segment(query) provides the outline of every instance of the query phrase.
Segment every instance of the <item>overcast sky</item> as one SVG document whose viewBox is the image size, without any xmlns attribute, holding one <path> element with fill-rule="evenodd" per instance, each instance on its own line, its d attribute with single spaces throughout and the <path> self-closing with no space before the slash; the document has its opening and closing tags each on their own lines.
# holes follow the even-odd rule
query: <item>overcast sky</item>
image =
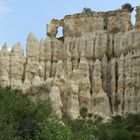
<svg viewBox="0 0 140 140">
<path fill-rule="evenodd" d="M 27 36 L 28 36 L 29 32 L 33 32 L 39 39 L 44 38 L 46 38 L 46 23 L 48 23 L 54 18 L 62 19 L 65 15 L 68 15 L 76 13 L 81 12 L 84 7 L 86 7 L 90 8 L 95 11 L 105 11 L 112 10 L 120 8 L 122 4 L 127 3 L 131 3 L 133 7 L 134 6 L 140 5 L 140 0 L 0 0 L 0 48 L 4 42 L 8 42 L 7 43 L 10 48 L 17 42 L 21 42 L 23 48 L 25 48 Z M 134 23 L 134 19 L 133 17 L 133 21 Z"/>
</svg>

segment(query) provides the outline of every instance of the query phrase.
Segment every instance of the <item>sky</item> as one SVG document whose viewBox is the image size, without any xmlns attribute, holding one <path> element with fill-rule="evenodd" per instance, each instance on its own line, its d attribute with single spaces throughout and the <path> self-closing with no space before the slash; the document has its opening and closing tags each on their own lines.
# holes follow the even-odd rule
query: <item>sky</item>
<svg viewBox="0 0 140 140">
<path fill-rule="evenodd" d="M 61 19 L 66 15 L 68 15 L 76 13 L 80 13 L 84 7 L 90 8 L 94 11 L 105 11 L 114 10 L 120 8 L 125 3 L 129 3 L 133 6 L 135 6 L 140 5 L 140 0 L 0 0 L 0 49 L 4 43 L 7 42 L 9 48 L 13 48 L 12 47 L 15 43 L 20 42 L 25 51 L 26 42 L 29 32 L 33 32 L 38 39 L 44 38 L 42 39 L 46 38 L 46 23 L 50 23 L 51 19 L 55 18 L 56 19 Z M 135 12 L 133 14 L 133 24 L 135 21 L 134 16 Z"/>
</svg>

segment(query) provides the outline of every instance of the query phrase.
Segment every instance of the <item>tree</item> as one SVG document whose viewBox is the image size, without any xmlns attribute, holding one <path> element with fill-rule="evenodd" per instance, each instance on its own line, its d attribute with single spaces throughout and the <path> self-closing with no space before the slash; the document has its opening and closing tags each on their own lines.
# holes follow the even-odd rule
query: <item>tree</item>
<svg viewBox="0 0 140 140">
<path fill-rule="evenodd" d="M 132 136 L 130 132 L 124 129 L 114 129 L 116 130 L 112 131 L 112 136 L 111 140 L 132 140 Z"/>
<path fill-rule="evenodd" d="M 80 114 L 84 120 L 87 116 L 87 108 L 84 108 L 84 107 L 80 109 Z"/>
<path fill-rule="evenodd" d="M 72 139 L 72 135 L 71 131 L 69 127 L 65 127 L 64 125 L 60 123 L 60 121 L 56 119 L 52 116 L 51 107 L 48 101 L 42 101 L 38 100 L 34 102 L 29 99 L 26 95 L 23 95 L 21 91 L 14 90 L 10 90 L 10 88 L 8 89 L 0 89 L 0 136 L 0 140 L 48 140 L 46 139 L 53 140 L 70 140 Z"/>
<path fill-rule="evenodd" d="M 134 7 L 132 7 L 132 5 L 130 3 L 126 3 L 122 5 L 122 9 L 127 9 L 131 14 L 134 9 Z"/>
<path fill-rule="evenodd" d="M 91 13 L 93 11 L 89 8 L 85 8 L 87 7 L 83 8 L 82 13 Z"/>
</svg>

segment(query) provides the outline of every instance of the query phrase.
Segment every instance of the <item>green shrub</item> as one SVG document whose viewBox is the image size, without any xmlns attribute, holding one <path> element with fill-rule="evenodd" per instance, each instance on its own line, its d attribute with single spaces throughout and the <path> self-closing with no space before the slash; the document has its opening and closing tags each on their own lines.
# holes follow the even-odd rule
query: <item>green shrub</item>
<svg viewBox="0 0 140 140">
<path fill-rule="evenodd" d="M 80 109 L 80 114 L 83 119 L 85 119 L 87 116 L 87 108 L 84 108 L 84 107 Z"/>
<path fill-rule="evenodd" d="M 130 132 L 124 129 L 116 129 L 112 131 L 111 134 L 111 140 L 132 140 L 132 136 Z"/>
<path fill-rule="evenodd" d="M 105 128 L 101 128 L 103 129 L 99 129 L 99 133 L 97 138 L 99 139 L 97 140 L 109 140 L 109 137 L 107 132 Z"/>
<path fill-rule="evenodd" d="M 80 113 L 83 119 L 72 120 L 68 117 L 66 113 L 63 113 L 63 117 L 61 121 L 56 119 L 52 114 L 52 110 L 49 101 L 42 101 L 38 100 L 33 102 L 26 96 L 21 93 L 21 91 L 15 90 L 10 90 L 10 88 L 6 89 L 0 89 L 0 140 L 98 140 L 132 140 L 132 136 L 134 140 L 140 140 L 140 134 L 139 132 L 140 128 L 140 114 L 129 114 L 124 117 L 120 116 L 116 116 L 112 118 L 112 122 L 107 123 L 103 123 L 103 118 L 93 115 L 95 121 L 86 119 L 87 115 L 87 108 L 81 108 Z"/>
<path fill-rule="evenodd" d="M 49 102 L 45 101 L 39 101 L 33 102 L 20 92 L 20 91 L 16 90 L 4 89 L 0 89 L 0 136 L 0 140 L 47 140 L 49 137 L 49 140 L 66 140 L 64 139 L 70 140 L 72 136 L 71 131 L 69 128 L 64 126 L 57 120 L 52 116 L 51 109 Z"/>
<path fill-rule="evenodd" d="M 133 6 L 129 3 L 124 3 L 126 4 L 122 5 L 122 9 L 127 9 L 131 14 L 133 12 L 134 8 L 135 7 L 131 7 Z"/>
<path fill-rule="evenodd" d="M 82 13 L 91 13 L 93 11 L 89 8 L 85 8 L 87 7 L 83 8 Z"/>
<path fill-rule="evenodd" d="M 140 140 L 140 128 L 139 131 L 133 131 L 131 132 L 132 134 L 133 139 L 136 140 Z"/>
</svg>

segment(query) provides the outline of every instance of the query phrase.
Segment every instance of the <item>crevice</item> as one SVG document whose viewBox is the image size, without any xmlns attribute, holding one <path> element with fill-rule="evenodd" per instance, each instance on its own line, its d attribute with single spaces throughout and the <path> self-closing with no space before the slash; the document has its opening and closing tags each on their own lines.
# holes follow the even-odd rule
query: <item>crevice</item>
<svg viewBox="0 0 140 140">
<path fill-rule="evenodd" d="M 104 19 L 104 24 L 103 29 L 106 30 L 107 30 L 108 21 L 107 17 L 107 13 L 106 12 Z"/>
<path fill-rule="evenodd" d="M 115 34 L 112 34 L 112 56 L 114 59 L 115 55 L 114 48 L 114 44 Z"/>
<path fill-rule="evenodd" d="M 24 83 L 25 79 L 25 73 L 27 64 L 28 58 L 27 56 L 25 59 L 26 60 L 24 64 L 23 65 L 23 72 L 22 79 L 22 83 Z"/>
<path fill-rule="evenodd" d="M 53 76 L 52 71 L 53 67 L 52 69 L 53 64 L 53 60 L 54 48 L 53 44 L 54 45 L 53 40 L 52 39 L 51 42 L 51 63 L 50 76 L 51 78 Z"/>
<path fill-rule="evenodd" d="M 108 59 L 107 73 L 107 95 L 109 99 L 109 101 L 111 112 L 114 112 L 112 111 L 112 107 L 111 94 L 111 73 L 110 60 Z"/>
<path fill-rule="evenodd" d="M 57 39 L 63 43 L 64 45 L 64 36 L 60 37 L 55 39 Z"/>
<path fill-rule="evenodd" d="M 109 50 L 110 42 L 110 35 L 108 31 L 107 32 L 107 50 Z M 106 56 L 107 54 L 108 61 L 109 63 L 109 51 L 107 51 Z"/>
<path fill-rule="evenodd" d="M 95 38 L 93 38 L 93 46 L 94 44 L 93 51 L 93 60 L 95 60 L 95 50 L 96 38 L 97 34 L 95 32 Z"/>
<path fill-rule="evenodd" d="M 44 79 L 45 81 L 47 77 L 46 76 L 46 69 L 47 71 L 46 65 L 47 61 L 46 57 L 45 58 L 44 62 L 45 64 L 45 71 L 44 75 Z M 43 44 L 45 45 L 45 55 L 46 56 L 47 49 L 46 50 L 47 43 Z"/>
<path fill-rule="evenodd" d="M 119 105 L 117 96 L 118 92 L 117 93 L 118 89 L 118 78 L 119 80 L 118 73 L 118 68 L 117 57 L 116 59 L 115 72 L 116 88 L 115 91 L 116 94 L 115 97 L 115 111 L 118 111 L 118 105 Z"/>
</svg>

